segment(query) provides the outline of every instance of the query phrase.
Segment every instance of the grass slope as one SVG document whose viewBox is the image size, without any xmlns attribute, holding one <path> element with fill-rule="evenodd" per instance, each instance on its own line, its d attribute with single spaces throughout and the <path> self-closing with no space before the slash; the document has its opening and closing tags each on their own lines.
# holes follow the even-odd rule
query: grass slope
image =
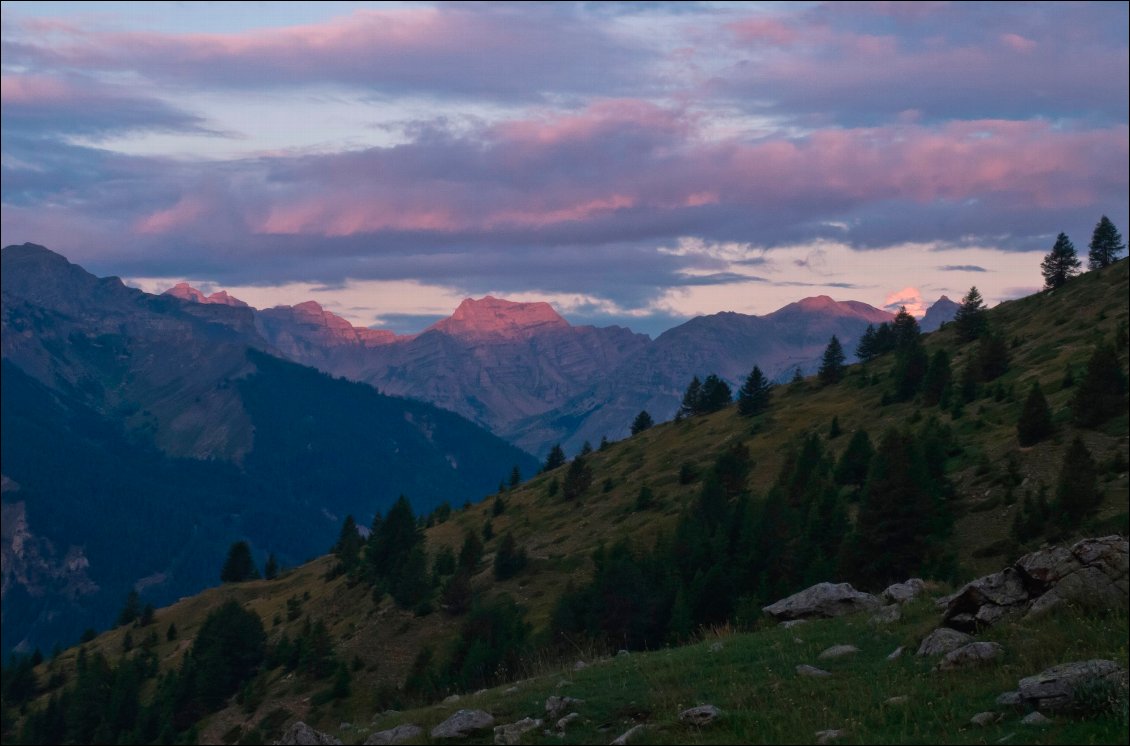
<svg viewBox="0 0 1130 746">
<path fill-rule="evenodd" d="M 883 405 L 891 359 L 851 367 L 844 383 L 820 389 L 813 379 L 776 389 L 770 412 L 752 420 L 739 417 L 734 406 L 716 414 L 661 425 L 590 456 L 593 486 L 572 504 L 547 493 L 550 480 L 563 479 L 566 467 L 534 478 L 505 494 L 506 512 L 492 518 L 490 500 L 464 508 L 426 532 L 431 553 L 445 545 L 458 550 L 465 530 L 479 531 L 490 517 L 495 534 L 474 584 L 479 595 L 509 594 L 526 607 L 535 630 L 545 630 L 555 601 L 570 582 L 584 582 L 591 573 L 591 551 L 625 537 L 647 548 L 659 532 L 670 529 L 700 486 L 679 484 L 680 467 L 687 462 L 704 471 L 725 446 L 744 440 L 755 463 L 748 486 L 760 498 L 775 479 L 788 449 L 806 432 L 826 433 L 834 416 L 845 433 L 829 443 L 838 457 L 855 429 L 865 428 L 875 440 L 884 430 L 935 413 L 953 427 L 964 452 L 947 466 L 957 489 L 957 522 L 953 542 L 966 577 L 997 570 L 1026 551 L 1008 536 L 1022 494 L 1042 482 L 1052 490 L 1066 445 L 1079 433 L 1100 465 L 1104 505 L 1077 535 L 1127 532 L 1128 415 L 1122 411 L 1099 430 L 1076 431 L 1070 424 L 1068 406 L 1074 390 L 1060 385 L 1069 366 L 1078 381 L 1096 341 L 1123 338 L 1118 352 L 1125 371 L 1129 261 L 1078 277 L 1063 289 L 1001 304 L 990 312 L 991 321 L 1010 341 L 1011 369 L 958 417 L 910 403 Z M 996 731 L 965 732 L 963 723 L 973 712 L 989 708 L 994 696 L 1043 666 L 1083 657 L 1112 657 L 1126 664 L 1126 613 L 1080 625 L 1067 618 L 1000 632 L 1010 652 L 1005 664 L 986 673 L 927 675 L 922 660 L 887 665 L 882 657 L 897 645 L 914 641 L 937 622 L 924 610 L 904 623 L 877 632 L 856 620 L 814 623 L 797 635 L 775 630 L 726 638 L 723 656 L 710 656 L 700 645 L 619 660 L 570 676 L 578 691 L 610 689 L 605 714 L 586 714 L 596 729 L 566 736 L 566 742 L 606 741 L 633 714 L 666 725 L 646 737 L 658 741 L 811 741 L 816 729 L 845 727 L 861 741 L 973 741 Z M 343 576 L 326 583 L 327 557 L 285 573 L 281 578 L 213 589 L 157 612 L 162 666 L 174 666 L 207 612 L 234 595 L 262 616 L 271 642 L 286 632 L 293 638 L 302 619 L 286 620 L 287 598 L 305 598 L 301 611 L 327 623 L 342 661 L 360 660 L 348 700 L 312 708 L 312 696 L 329 682 L 311 687 L 276 676 L 251 714 L 235 705 L 206 721 L 202 741 L 236 740 L 250 729 L 273 736 L 295 716 L 338 733 L 341 721 L 364 723 L 389 706 L 421 645 L 432 645 L 441 654 L 461 622 L 438 612 L 421 618 L 395 608 L 388 598 L 376 604 L 364 585 L 350 587 Z M 1030 449 L 1017 445 L 1015 423 L 1032 379 L 1040 381 L 1057 423 L 1056 436 Z M 864 650 L 849 666 L 855 672 L 823 683 L 792 679 L 791 668 L 835 642 L 853 642 Z M 531 555 L 530 567 L 514 579 L 496 583 L 491 573 L 491 553 L 508 530 Z M 726 729 L 695 734 L 672 724 L 679 705 L 690 706 L 709 699 L 730 713 Z M 977 346 L 958 346 L 952 330 L 944 329 L 926 337 L 927 352 L 947 348 L 957 375 Z M 1051 742 L 1108 741 L 1111 731 L 1080 732 L 1059 724 L 1037 737 Z M 497 715 L 536 715 L 533 701 L 552 692 L 543 687 L 528 701 L 496 699 Z M 90 645 L 120 656 L 122 629 L 103 634 Z M 635 511 L 635 498 L 646 483 L 656 496 L 652 509 Z M 883 699 L 913 694 L 913 708 L 881 707 Z M 53 663 L 63 671 L 73 668 L 74 649 Z M 181 640 L 165 643 L 163 631 L 173 621 Z M 1007 496 L 1010 471 L 1022 483 Z M 529 675 L 547 664 L 531 660 Z M 438 721 L 444 712 L 435 709 L 428 722 Z M 1125 719 L 1116 733 L 1125 741 Z"/>
</svg>

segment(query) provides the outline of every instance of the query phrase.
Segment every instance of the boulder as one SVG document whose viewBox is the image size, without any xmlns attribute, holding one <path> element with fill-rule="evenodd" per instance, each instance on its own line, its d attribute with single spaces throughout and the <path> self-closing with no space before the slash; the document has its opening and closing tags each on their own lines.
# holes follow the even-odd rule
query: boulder
<svg viewBox="0 0 1130 746">
<path fill-rule="evenodd" d="M 703 727 L 708 725 L 715 721 L 721 714 L 720 709 L 713 705 L 707 704 L 687 709 L 679 713 L 678 717 L 680 722 L 698 727 Z"/>
<path fill-rule="evenodd" d="M 901 608 L 896 602 L 888 605 L 880 607 L 869 619 L 869 623 L 873 625 L 882 625 L 894 623 L 901 619 Z"/>
<path fill-rule="evenodd" d="M 925 582 L 921 579 L 915 577 L 901 583 L 896 583 L 887 587 L 880 595 L 883 600 L 889 603 L 904 604 L 916 598 L 925 591 Z"/>
<path fill-rule="evenodd" d="M 961 668 L 967 668 L 985 665 L 994 662 L 1003 655 L 1003 648 L 996 642 L 972 642 L 947 653 L 937 665 L 938 670 L 951 670 Z"/>
<path fill-rule="evenodd" d="M 634 726 L 611 742 L 611 746 L 626 746 L 632 739 L 637 737 L 647 729 L 647 725 L 642 724 Z"/>
<path fill-rule="evenodd" d="M 814 735 L 816 744 L 826 744 L 831 743 L 842 738 L 846 735 L 846 731 L 835 729 L 829 729 L 816 732 Z"/>
<path fill-rule="evenodd" d="M 471 710 L 461 709 L 431 730 L 430 737 L 434 739 L 451 738 L 463 738 L 473 733 L 490 728 L 495 724 L 493 716 L 482 710 Z"/>
<path fill-rule="evenodd" d="M 945 625 L 971 632 L 978 628 L 991 625 L 1012 614 L 1038 615 L 1067 602 L 1099 608 L 1124 607 L 1130 594 L 1130 548 L 1126 539 L 1116 536 L 1080 540 L 1069 548 L 1060 546 L 1038 550 L 1022 557 L 1009 568 L 973 581 L 954 594 L 939 601 L 945 609 Z"/>
<path fill-rule="evenodd" d="M 1040 710 L 1054 711 L 1085 708 L 1089 704 L 1086 699 L 1097 689 L 1127 687 L 1127 670 L 1113 660 L 1090 660 L 1066 663 L 1052 667 L 1036 675 L 1022 679 L 1019 683 L 1019 695 L 1024 704 Z"/>
<path fill-rule="evenodd" d="M 280 740 L 274 743 L 283 746 L 341 746 L 342 741 L 328 734 L 315 729 L 301 721 L 297 721 L 286 731 Z"/>
<path fill-rule="evenodd" d="M 823 582 L 762 608 L 764 612 L 772 616 L 779 621 L 785 621 L 806 618 L 831 618 L 875 609 L 882 604 L 874 595 L 857 591 L 848 583 L 835 584 Z"/>
<path fill-rule="evenodd" d="M 1005 707 L 1011 707 L 1015 708 L 1021 706 L 1023 702 L 1018 691 L 1012 691 L 1003 693 L 996 698 L 995 702 L 998 706 Z"/>
<path fill-rule="evenodd" d="M 579 713 L 573 712 L 559 719 L 556 723 L 556 729 L 559 731 L 565 731 L 570 724 L 581 717 Z"/>
<path fill-rule="evenodd" d="M 835 659 L 854 654 L 860 650 L 855 645 L 840 644 L 827 648 L 818 655 L 818 659 L 824 660 Z"/>
<path fill-rule="evenodd" d="M 547 698 L 545 704 L 545 708 L 548 719 L 553 720 L 557 719 L 569 709 L 575 705 L 583 704 L 585 700 L 568 697 L 562 697 L 554 695 Z"/>
<path fill-rule="evenodd" d="M 976 713 L 970 720 L 970 724 L 980 727 L 986 727 L 995 723 L 1001 719 L 1001 716 L 997 713 L 989 711 Z"/>
<path fill-rule="evenodd" d="M 496 726 L 494 729 L 494 743 L 497 746 L 508 746 L 520 743 L 524 734 L 530 731 L 541 727 L 544 722 L 540 719 L 526 718 L 506 725 Z"/>
<path fill-rule="evenodd" d="M 373 733 L 364 742 L 364 746 L 382 746 L 401 743 L 410 740 L 416 739 L 423 735 L 423 729 L 417 725 L 411 724 L 402 724 L 393 728 Z"/>
<path fill-rule="evenodd" d="M 900 646 L 887 655 L 886 660 L 889 661 L 894 661 L 899 659 L 905 650 L 905 646 Z"/>
<path fill-rule="evenodd" d="M 972 637 L 964 633 L 946 627 L 942 627 L 935 630 L 922 640 L 917 652 L 918 656 L 936 656 L 946 654 L 962 646 L 972 642 Z"/>
<path fill-rule="evenodd" d="M 1025 725 L 1034 726 L 1044 726 L 1049 725 L 1052 721 L 1048 718 L 1037 711 L 1034 711 L 1022 718 L 1020 722 Z"/>
<path fill-rule="evenodd" d="M 800 676 L 817 678 L 828 677 L 832 675 L 831 673 L 825 670 L 805 664 L 800 664 L 795 667 L 796 674 Z"/>
</svg>

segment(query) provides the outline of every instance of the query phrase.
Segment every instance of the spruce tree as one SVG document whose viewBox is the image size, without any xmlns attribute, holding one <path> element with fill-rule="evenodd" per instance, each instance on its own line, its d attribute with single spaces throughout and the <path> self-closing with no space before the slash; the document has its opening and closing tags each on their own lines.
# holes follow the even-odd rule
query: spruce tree
<svg viewBox="0 0 1130 746">
<path fill-rule="evenodd" d="M 897 350 L 904 349 L 919 343 L 921 332 L 917 321 L 907 310 L 903 305 L 899 310 L 891 324 L 890 330 L 893 349 Z"/>
<path fill-rule="evenodd" d="M 1076 390 L 1072 405 L 1073 414 L 1075 423 L 1083 427 L 1094 428 L 1114 416 L 1125 413 L 1127 381 L 1115 352 L 1109 345 L 1100 344 L 1094 351 L 1087 365 L 1086 371 Z"/>
<path fill-rule="evenodd" d="M 1045 283 L 1045 289 L 1056 289 L 1062 287 L 1072 277 L 1077 274 L 1081 264 L 1077 257 L 1075 248 L 1065 233 L 1060 233 L 1050 253 L 1046 255 L 1041 264 L 1041 270 Z"/>
<path fill-rule="evenodd" d="M 952 374 L 949 356 L 945 350 L 939 349 L 932 356 L 921 387 L 922 403 L 927 406 L 939 405 L 942 401 L 951 380 Z"/>
<path fill-rule="evenodd" d="M 636 435 L 652 427 L 654 423 L 650 414 L 645 410 L 638 414 L 632 423 L 630 429 L 631 435 Z"/>
<path fill-rule="evenodd" d="M 512 534 L 508 531 L 502 538 L 495 556 L 494 565 L 494 575 L 497 580 L 506 580 L 518 574 L 525 566 L 528 560 L 524 549 L 519 549 Z"/>
<path fill-rule="evenodd" d="M 243 582 L 260 577 L 253 561 L 249 545 L 246 541 L 238 541 L 231 545 L 227 558 L 221 570 L 221 581 L 225 583 L 232 582 Z"/>
<path fill-rule="evenodd" d="M 1010 358 L 1007 344 L 1002 334 L 990 332 L 983 335 L 980 340 L 977 353 L 977 366 L 979 370 L 979 377 L 981 382 L 991 382 L 1008 371 Z"/>
<path fill-rule="evenodd" d="M 522 480 L 521 473 L 519 466 L 515 465 L 512 469 L 509 479 L 509 487 L 514 488 L 520 485 Z"/>
<path fill-rule="evenodd" d="M 878 356 L 878 352 L 876 342 L 876 332 L 875 327 L 869 323 L 857 346 L 856 351 L 857 358 L 862 362 L 866 363 Z"/>
<path fill-rule="evenodd" d="M 1035 444 L 1049 436 L 1052 431 L 1052 424 L 1051 413 L 1044 395 L 1038 383 L 1034 381 L 1027 397 L 1017 424 L 1018 441 L 1021 446 L 1027 447 Z"/>
<path fill-rule="evenodd" d="M 268 556 L 264 569 L 264 578 L 268 580 L 273 580 L 278 576 L 279 568 L 279 564 L 274 553 L 272 551 Z"/>
<path fill-rule="evenodd" d="M 117 626 L 123 626 L 131 624 L 139 618 L 141 611 L 140 596 L 136 589 L 131 589 L 129 592 L 117 619 Z"/>
<path fill-rule="evenodd" d="M 821 365 L 818 372 L 819 380 L 825 385 L 831 385 L 840 382 L 844 377 L 846 356 L 837 337 L 833 335 L 824 352 Z"/>
<path fill-rule="evenodd" d="M 358 564 L 360 551 L 364 543 L 358 531 L 353 515 L 347 515 L 340 531 L 338 541 L 331 550 L 337 557 L 343 569 L 347 572 Z"/>
<path fill-rule="evenodd" d="M 1118 260 L 1119 254 L 1126 249 L 1119 232 L 1107 216 L 1103 215 L 1094 230 L 1092 239 L 1089 246 L 1089 266 L 1091 270 L 1106 268 Z"/>
<path fill-rule="evenodd" d="M 1055 500 L 1055 508 L 1064 518 L 1068 526 L 1077 526 L 1090 513 L 1096 510 L 1101 502 L 1102 494 L 1099 488 L 1096 464 L 1081 438 L 1076 437 L 1065 453 L 1058 479 Z"/>
<path fill-rule="evenodd" d="M 962 300 L 953 320 L 959 342 L 964 343 L 976 340 L 985 330 L 987 322 L 986 310 L 981 295 L 974 285 Z"/>
<path fill-rule="evenodd" d="M 566 458 L 565 454 L 560 444 L 555 444 L 547 456 L 546 461 L 542 469 L 543 473 L 550 471 L 564 465 Z"/>
<path fill-rule="evenodd" d="M 842 486 L 850 485 L 861 488 L 865 482 L 874 450 L 866 430 L 858 430 L 853 435 L 835 468 L 834 477 L 836 483 Z"/>
<path fill-rule="evenodd" d="M 567 500 L 573 500 L 582 495 L 591 486 L 592 478 L 591 469 L 583 456 L 578 456 L 573 460 L 566 474 L 563 486 L 563 497 Z"/>
<path fill-rule="evenodd" d="M 763 412 L 769 407 L 770 395 L 772 385 L 759 368 L 756 364 L 739 391 L 738 398 L 738 413 L 743 416 L 753 416 Z"/>
<path fill-rule="evenodd" d="M 679 414 L 685 417 L 693 416 L 699 413 L 702 383 L 696 374 L 692 379 L 686 390 L 680 407 Z"/>
<path fill-rule="evenodd" d="M 722 409 L 732 401 L 732 392 L 728 384 L 718 376 L 713 373 L 706 377 L 701 386 L 697 408 L 697 414 L 711 413 Z"/>
</svg>

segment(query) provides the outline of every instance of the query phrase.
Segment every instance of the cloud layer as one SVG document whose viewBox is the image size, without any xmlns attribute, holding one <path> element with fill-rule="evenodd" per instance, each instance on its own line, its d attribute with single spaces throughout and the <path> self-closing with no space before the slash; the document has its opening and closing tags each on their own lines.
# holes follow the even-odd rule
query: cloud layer
<svg viewBox="0 0 1130 746">
<path fill-rule="evenodd" d="M 880 305 L 901 288 L 927 288 L 937 278 L 976 272 L 988 298 L 1032 281 L 1000 269 L 1011 252 L 1044 252 L 1062 229 L 1082 247 L 1101 213 L 1127 228 L 1127 23 L 1124 8 L 1112 5 L 863 5 L 844 10 L 838 4 L 715 9 L 703 6 L 444 5 L 359 10 L 310 23 L 204 33 L 175 33 L 106 22 L 94 25 L 4 11 L 2 241 L 44 243 L 100 271 L 136 277 L 189 277 L 228 285 L 417 281 L 457 294 L 526 292 L 585 297 L 592 319 L 699 312 L 690 300 L 731 287 L 762 298 L 764 287 L 837 289 Z M 285 127 L 288 99 L 298 106 L 333 98 L 356 102 L 380 124 L 332 146 L 308 128 L 294 127 L 288 148 L 263 148 L 235 102 L 242 98 L 266 110 L 280 101 L 275 128 Z M 896 251 L 922 256 L 917 274 L 860 276 L 851 256 Z M 408 304 L 382 312 L 406 319 L 435 312 Z"/>
</svg>

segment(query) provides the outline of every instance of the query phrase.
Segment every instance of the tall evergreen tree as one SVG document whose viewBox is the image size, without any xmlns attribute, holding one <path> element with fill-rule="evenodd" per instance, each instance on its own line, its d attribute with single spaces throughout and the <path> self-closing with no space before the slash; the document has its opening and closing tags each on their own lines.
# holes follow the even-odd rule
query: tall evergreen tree
<svg viewBox="0 0 1130 746">
<path fill-rule="evenodd" d="M 959 342 L 965 343 L 978 339 L 985 330 L 987 322 L 986 311 L 982 297 L 977 288 L 974 285 L 962 300 L 955 314 L 953 321 Z"/>
<path fill-rule="evenodd" d="M 1115 352 L 1108 344 L 1100 344 L 1095 349 L 1089 361 L 1083 378 L 1079 383 L 1072 403 L 1072 407 L 1075 423 L 1083 427 L 1094 427 L 1119 414 L 1126 413 L 1127 381 Z"/>
<path fill-rule="evenodd" d="M 496 553 L 494 563 L 494 574 L 496 579 L 501 580 L 509 579 L 519 573 L 525 566 L 528 560 L 525 550 L 518 547 L 513 535 L 508 531 L 503 535 Z"/>
<path fill-rule="evenodd" d="M 756 364 L 750 374 L 746 379 L 738 394 L 738 411 L 741 416 L 753 416 L 765 411 L 769 405 L 772 385 Z"/>
<path fill-rule="evenodd" d="M 279 563 L 274 553 L 273 552 L 269 554 L 264 567 L 264 578 L 268 580 L 273 580 L 278 576 L 279 570 Z"/>
<path fill-rule="evenodd" d="M 921 332 L 917 320 L 907 311 L 906 307 L 902 305 L 891 324 L 891 331 L 893 347 L 896 350 L 904 349 L 919 343 Z"/>
<path fill-rule="evenodd" d="M 1077 274 L 1081 265 L 1074 246 L 1066 234 L 1060 232 L 1050 253 L 1045 256 L 1041 264 L 1041 270 L 1045 283 L 1045 289 L 1056 289 L 1063 286 L 1072 277 Z"/>
<path fill-rule="evenodd" d="M 225 583 L 232 582 L 242 582 L 260 578 L 259 573 L 255 566 L 248 543 L 244 541 L 239 541 L 232 544 L 225 562 L 221 571 L 221 581 Z"/>
<path fill-rule="evenodd" d="M 866 363 L 878 356 L 879 353 L 876 344 L 876 332 L 875 328 L 872 324 L 868 324 L 867 328 L 861 337 L 856 349 L 856 356 L 862 362 Z"/>
<path fill-rule="evenodd" d="M 521 472 L 519 466 L 515 465 L 512 469 L 509 479 L 509 487 L 514 488 L 520 485 L 522 480 Z"/>
<path fill-rule="evenodd" d="M 1095 227 L 1089 247 L 1089 268 L 1092 270 L 1105 268 L 1117 261 L 1119 256 L 1126 248 L 1121 235 L 1114 225 L 1107 216 L 1103 215 Z"/>
<path fill-rule="evenodd" d="M 979 343 L 977 354 L 977 366 L 979 370 L 979 379 L 983 382 L 990 382 L 1002 375 L 1009 369 L 1010 358 L 1007 343 L 1002 335 L 990 331 L 982 336 Z"/>
<path fill-rule="evenodd" d="M 922 403 L 927 406 L 933 406 L 943 404 L 943 399 L 946 395 L 947 389 L 950 385 L 952 374 L 949 355 L 944 349 L 938 349 L 931 358 L 926 374 L 922 382 L 921 392 L 922 396 Z"/>
<path fill-rule="evenodd" d="M 722 409 L 732 401 L 732 392 L 729 385 L 717 375 L 711 374 L 704 379 L 701 388 L 696 413 L 703 414 L 714 412 Z"/>
<path fill-rule="evenodd" d="M 896 347 L 896 359 L 892 374 L 895 385 L 895 400 L 900 401 L 907 401 L 915 396 L 928 370 L 929 362 L 927 354 L 918 335 L 906 335 L 905 342 Z M 914 317 L 907 315 L 912 322 Z"/>
<path fill-rule="evenodd" d="M 131 624 L 139 618 L 141 611 L 140 595 L 135 588 L 131 588 L 117 618 L 117 626 L 125 626 Z"/>
<path fill-rule="evenodd" d="M 684 417 L 693 416 L 699 413 L 702 384 L 696 374 L 692 379 L 685 392 L 679 412 Z"/>
<path fill-rule="evenodd" d="M 543 472 L 547 472 L 562 466 L 566 461 L 566 456 L 560 444 L 555 444 L 547 456 L 546 461 L 542 469 Z"/>
<path fill-rule="evenodd" d="M 650 414 L 645 409 L 636 416 L 631 425 L 630 431 L 632 435 L 636 435 L 652 427 L 654 423 Z"/>
<path fill-rule="evenodd" d="M 1069 526 L 1076 526 L 1090 513 L 1096 510 L 1101 503 L 1102 495 L 1098 483 L 1097 467 L 1089 451 L 1081 438 L 1076 437 L 1065 453 L 1058 478 L 1055 499 L 1055 507 L 1063 516 Z"/>
<path fill-rule="evenodd" d="M 1017 424 L 1018 441 L 1021 446 L 1027 447 L 1037 443 L 1050 435 L 1052 431 L 1052 424 L 1051 413 L 1044 395 L 1038 383 L 1034 381 L 1027 397 Z"/>
<path fill-rule="evenodd" d="M 343 569 L 347 572 L 359 564 L 359 555 L 364 543 L 358 531 L 357 525 L 352 515 L 347 515 L 344 521 L 337 541 L 332 550 L 337 557 Z"/>
<path fill-rule="evenodd" d="M 837 337 L 833 335 L 824 352 L 821 365 L 818 372 L 819 380 L 825 385 L 830 385 L 840 382 L 844 376 L 846 356 Z"/>
<path fill-rule="evenodd" d="M 834 477 L 836 483 L 845 486 L 850 485 L 861 488 L 865 483 L 871 460 L 874 453 L 874 449 L 866 430 L 856 430 L 835 468 Z"/>
<path fill-rule="evenodd" d="M 570 465 L 565 477 L 563 485 L 563 497 L 567 500 L 573 500 L 582 495 L 591 486 L 592 478 L 592 472 L 584 456 L 577 456 Z"/>
</svg>

